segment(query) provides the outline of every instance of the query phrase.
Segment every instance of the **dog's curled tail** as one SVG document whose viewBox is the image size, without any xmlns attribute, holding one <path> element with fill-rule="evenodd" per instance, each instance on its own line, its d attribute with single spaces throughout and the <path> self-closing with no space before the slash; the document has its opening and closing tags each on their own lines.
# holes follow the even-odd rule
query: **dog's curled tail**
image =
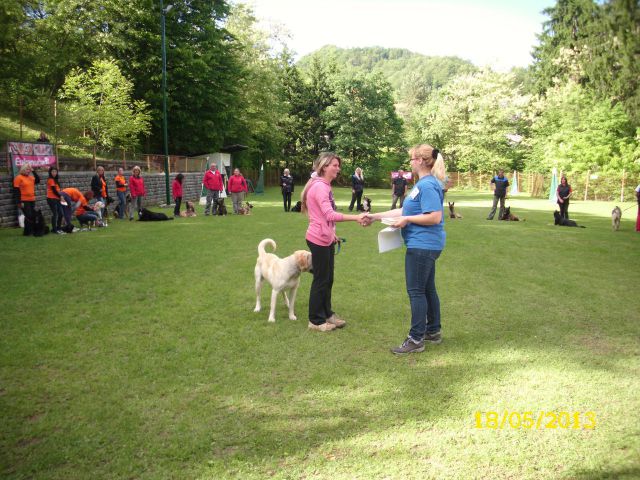
<svg viewBox="0 0 640 480">
<path fill-rule="evenodd" d="M 259 243 L 258 247 L 258 251 L 259 255 L 262 255 L 266 253 L 265 248 L 266 245 L 271 245 L 271 246 L 275 252 L 276 248 L 276 242 L 270 238 L 266 238 Z"/>
</svg>

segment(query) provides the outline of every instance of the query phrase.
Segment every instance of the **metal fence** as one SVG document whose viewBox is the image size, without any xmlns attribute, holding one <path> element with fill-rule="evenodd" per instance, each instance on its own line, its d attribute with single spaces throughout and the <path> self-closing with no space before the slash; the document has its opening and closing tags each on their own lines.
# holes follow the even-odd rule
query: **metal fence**
<svg viewBox="0 0 640 480">
<path fill-rule="evenodd" d="M 566 174 L 574 192 L 573 199 L 611 201 L 630 201 L 635 199 L 635 189 L 640 183 L 640 174 L 627 172 L 613 173 L 581 172 Z M 96 165 L 102 165 L 108 171 L 114 171 L 121 167 L 129 171 L 135 166 L 139 166 L 143 172 L 152 173 L 164 172 L 165 168 L 164 156 L 157 154 L 132 154 L 122 151 L 121 158 L 109 157 L 81 158 L 58 156 L 58 166 L 60 171 L 95 171 Z M 490 183 L 493 173 L 460 172 L 449 172 L 450 189 L 482 191 L 490 191 Z M 542 198 L 548 196 L 552 178 L 551 173 L 546 174 L 527 172 L 517 172 L 519 191 L 534 197 Z M 204 172 L 206 168 L 206 158 L 170 155 L 169 160 L 169 173 L 181 173 Z M 263 172 L 264 186 L 278 186 L 282 168 L 265 165 Z M 242 168 L 242 174 L 256 186 L 260 175 L 260 170 L 255 168 Z M 9 161 L 7 152 L 3 150 L 0 154 L 0 172 L 9 173 Z M 296 185 L 302 185 L 307 181 L 309 172 L 292 172 Z M 348 177 L 344 176 L 337 179 L 336 184 L 340 186 L 349 186 L 350 182 Z M 506 174 L 513 184 L 513 171 Z"/>
</svg>

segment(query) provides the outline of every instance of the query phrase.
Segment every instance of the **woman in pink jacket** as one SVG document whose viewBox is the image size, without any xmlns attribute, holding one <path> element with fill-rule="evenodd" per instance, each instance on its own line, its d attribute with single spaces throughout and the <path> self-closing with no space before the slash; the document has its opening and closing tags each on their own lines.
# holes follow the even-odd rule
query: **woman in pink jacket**
<svg viewBox="0 0 640 480">
<path fill-rule="evenodd" d="M 139 219 L 142 208 L 142 199 L 146 196 L 146 192 L 143 178 L 141 176 L 141 170 L 139 166 L 134 166 L 132 170 L 132 175 L 129 179 L 129 186 L 131 198 L 131 207 L 129 212 L 130 220 L 133 220 L 133 211 L 137 212 Z"/>
<path fill-rule="evenodd" d="M 230 176 L 227 183 L 227 187 L 231 196 L 233 205 L 234 214 L 238 214 L 240 211 L 241 205 L 244 199 L 245 192 L 248 192 L 248 189 L 246 180 L 241 174 L 239 169 L 235 168 L 232 176 Z"/>
<path fill-rule="evenodd" d="M 306 240 L 312 254 L 313 280 L 310 290 L 309 309 L 309 329 L 320 331 L 330 331 L 344 326 L 346 322 L 338 317 L 332 309 L 331 300 L 331 295 L 334 276 L 334 267 L 335 245 L 338 241 L 336 234 L 335 222 L 352 221 L 365 222 L 364 215 L 350 215 L 337 212 L 331 186 L 331 182 L 336 179 L 340 171 L 341 160 L 334 152 L 323 152 L 314 163 L 314 170 L 317 174 L 306 185 L 301 195 L 302 211 L 308 213 L 309 223 L 306 235 Z"/>
</svg>

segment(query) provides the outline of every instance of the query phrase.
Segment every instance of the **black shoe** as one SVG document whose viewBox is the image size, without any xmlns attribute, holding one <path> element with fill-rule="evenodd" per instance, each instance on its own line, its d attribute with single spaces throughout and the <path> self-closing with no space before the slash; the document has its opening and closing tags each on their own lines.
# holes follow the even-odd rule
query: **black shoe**
<svg viewBox="0 0 640 480">
<path fill-rule="evenodd" d="M 435 344 L 439 344 L 442 342 L 442 338 L 441 333 L 440 331 L 432 333 L 427 333 L 425 336 L 424 341 L 430 343 Z"/>
<path fill-rule="evenodd" d="M 425 348 L 424 341 L 416 342 L 410 337 L 408 337 L 401 346 L 391 349 L 391 352 L 397 355 L 402 355 L 410 353 L 418 353 L 423 352 Z"/>
</svg>

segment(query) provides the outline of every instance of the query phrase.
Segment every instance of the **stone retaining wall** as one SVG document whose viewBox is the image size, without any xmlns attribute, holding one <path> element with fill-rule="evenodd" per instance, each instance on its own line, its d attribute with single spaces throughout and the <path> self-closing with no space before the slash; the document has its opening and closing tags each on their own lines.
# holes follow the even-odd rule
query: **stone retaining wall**
<svg viewBox="0 0 640 480">
<path fill-rule="evenodd" d="M 0 227 L 14 227 L 18 225 L 17 219 L 18 211 L 12 192 L 12 180 L 10 176 L 2 175 L 0 179 Z M 145 205 L 155 206 L 166 203 L 165 184 L 165 177 L 164 173 L 154 174 L 143 174 L 147 195 L 145 201 Z M 59 176 L 61 188 L 74 187 L 83 192 L 90 190 L 91 179 L 95 172 L 60 172 Z M 183 205 L 186 200 L 197 201 L 200 196 L 203 173 L 184 173 L 183 188 Z M 41 209 L 48 222 L 51 213 L 46 201 L 46 183 L 48 176 L 46 171 L 38 171 L 41 181 L 36 187 L 36 208 Z M 105 176 L 107 180 L 109 196 L 117 199 L 116 189 L 114 180 L 115 172 L 107 172 Z M 170 175 L 170 187 L 175 176 Z M 125 174 L 128 181 L 129 175 Z"/>
</svg>

